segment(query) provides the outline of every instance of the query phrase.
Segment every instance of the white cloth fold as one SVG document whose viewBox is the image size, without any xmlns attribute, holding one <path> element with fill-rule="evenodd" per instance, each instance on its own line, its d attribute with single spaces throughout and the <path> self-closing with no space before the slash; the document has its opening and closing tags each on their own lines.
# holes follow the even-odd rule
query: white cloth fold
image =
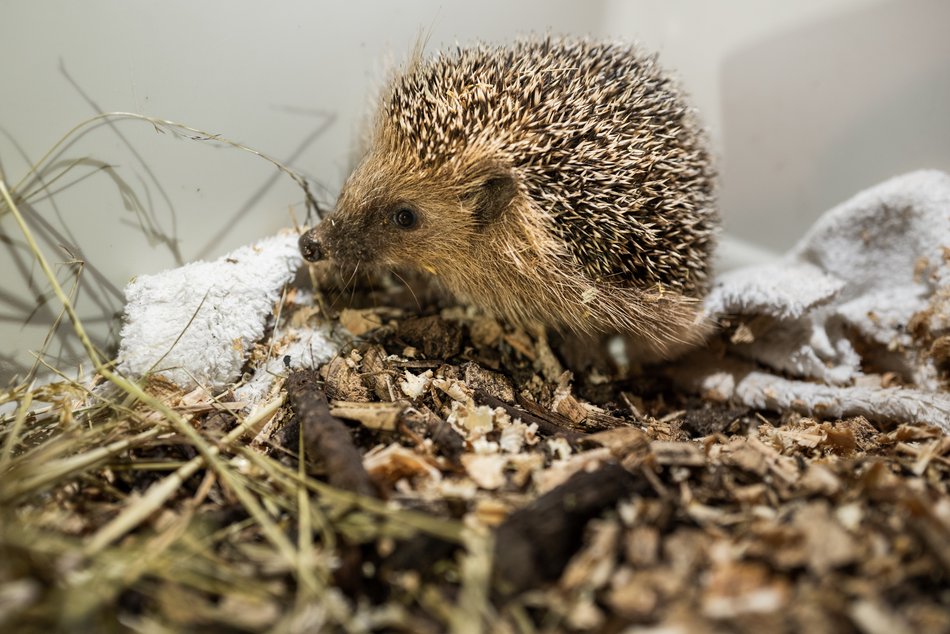
<svg viewBox="0 0 950 634">
<path fill-rule="evenodd" d="M 751 266 L 721 275 L 716 281 L 705 304 L 708 315 L 741 322 L 747 330 L 727 346 L 728 355 L 752 362 L 725 381 L 721 362 L 700 352 L 689 357 L 690 370 L 677 373 L 696 389 L 708 389 L 713 384 L 721 398 L 735 398 L 753 407 L 793 407 L 808 414 L 863 415 L 872 418 L 930 422 L 950 431 L 948 400 L 925 340 L 915 339 L 908 326 L 923 323 L 931 338 L 947 331 L 950 324 L 950 175 L 937 171 L 920 171 L 891 179 L 859 194 L 824 214 L 801 240 L 781 261 L 763 266 Z M 897 373 L 908 388 L 856 386 L 869 367 Z"/>
</svg>

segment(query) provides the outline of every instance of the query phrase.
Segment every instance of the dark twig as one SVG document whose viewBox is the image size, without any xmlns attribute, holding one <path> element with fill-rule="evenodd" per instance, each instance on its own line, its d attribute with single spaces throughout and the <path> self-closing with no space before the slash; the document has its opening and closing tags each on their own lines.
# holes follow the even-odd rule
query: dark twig
<svg viewBox="0 0 950 634">
<path fill-rule="evenodd" d="M 494 408 L 501 407 L 513 418 L 519 418 L 526 424 L 536 423 L 540 432 L 547 436 L 562 436 L 573 445 L 583 440 L 586 435 L 572 429 L 561 426 L 516 406 L 510 405 L 483 390 L 475 390 L 475 400 L 480 403 Z"/>
<path fill-rule="evenodd" d="M 415 413 L 405 417 L 415 424 L 424 426 L 429 435 L 441 454 L 454 464 L 458 464 L 460 455 L 465 451 L 465 439 L 449 424 L 427 407 L 421 406 L 415 409 Z"/>
<path fill-rule="evenodd" d="M 325 393 L 317 383 L 315 371 L 302 370 L 291 374 L 287 380 L 287 389 L 291 405 L 296 415 L 306 451 L 309 455 L 321 458 L 326 467 L 329 483 L 333 486 L 367 496 L 378 497 L 378 491 L 363 466 L 361 455 L 355 446 L 346 425 L 331 415 Z"/>
<path fill-rule="evenodd" d="M 569 560 L 582 545 L 583 531 L 588 521 L 613 505 L 624 496 L 648 487 L 618 464 L 609 464 L 593 472 L 584 472 L 574 475 L 563 484 L 545 494 L 526 507 L 511 514 L 496 530 L 494 569 L 497 590 L 502 594 L 513 594 L 558 578 Z"/>
</svg>

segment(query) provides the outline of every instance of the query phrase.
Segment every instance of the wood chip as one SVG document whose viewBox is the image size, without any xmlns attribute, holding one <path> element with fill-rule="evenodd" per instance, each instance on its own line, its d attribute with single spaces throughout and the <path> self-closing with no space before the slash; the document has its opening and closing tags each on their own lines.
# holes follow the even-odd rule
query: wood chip
<svg viewBox="0 0 950 634">
<path fill-rule="evenodd" d="M 698 467 L 706 464 L 706 455 L 701 446 L 691 442 L 652 441 L 650 445 L 650 450 L 657 464 L 679 466 Z"/>
<path fill-rule="evenodd" d="M 376 311 L 371 309 L 358 310 L 346 308 L 342 310 L 339 315 L 340 324 L 355 336 L 361 336 L 384 325 L 383 317 Z"/>
<path fill-rule="evenodd" d="M 337 417 L 356 421 L 370 429 L 386 431 L 394 431 L 407 405 L 402 402 L 388 403 L 372 402 L 374 403 L 339 401 L 330 401 L 330 414 Z"/>
</svg>

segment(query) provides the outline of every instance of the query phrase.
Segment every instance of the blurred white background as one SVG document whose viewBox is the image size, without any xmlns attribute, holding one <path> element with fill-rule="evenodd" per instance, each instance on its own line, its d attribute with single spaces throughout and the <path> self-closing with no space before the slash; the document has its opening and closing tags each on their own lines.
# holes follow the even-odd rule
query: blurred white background
<svg viewBox="0 0 950 634">
<path fill-rule="evenodd" d="M 404 58 L 421 31 L 429 34 L 428 50 L 479 39 L 501 42 L 523 33 L 575 33 L 642 41 L 678 74 L 711 131 L 722 173 L 721 206 L 728 233 L 766 251 L 783 252 L 826 208 L 889 176 L 925 166 L 950 170 L 950 2 L 939 0 L 773 0 L 585 1 L 382 2 L 206 0 L 43 2 L 0 0 L 0 55 L 4 62 L 4 87 L 0 102 L 0 166 L 12 185 L 72 126 L 102 111 L 130 111 L 178 121 L 254 147 L 296 168 L 319 184 L 318 199 L 330 206 L 351 165 L 359 129 L 388 70 Z M 147 122 L 121 121 L 90 128 L 59 155 L 60 166 L 85 159 L 45 191 L 38 190 L 24 207 L 48 257 L 59 264 L 60 278 L 71 285 L 79 258 L 85 261 L 77 306 L 100 346 L 113 345 L 124 283 L 134 275 L 154 272 L 198 258 L 212 258 L 292 223 L 290 209 L 303 221 L 301 190 L 268 163 L 242 152 L 157 133 Z M 1 211 L 0 224 L 0 385 L 28 370 L 60 310 L 9 213 Z M 69 326 L 61 327 L 49 349 L 54 364 L 80 358 Z"/>
</svg>

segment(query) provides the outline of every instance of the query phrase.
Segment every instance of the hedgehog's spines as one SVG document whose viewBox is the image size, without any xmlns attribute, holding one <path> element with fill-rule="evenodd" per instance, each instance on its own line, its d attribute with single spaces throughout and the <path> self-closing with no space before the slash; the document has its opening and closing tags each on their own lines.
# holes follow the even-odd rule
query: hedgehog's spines
<svg viewBox="0 0 950 634">
<path fill-rule="evenodd" d="M 713 205 L 713 173 L 697 124 L 673 83 L 657 66 L 654 58 L 631 46 L 549 38 L 520 41 L 509 47 L 475 46 L 414 65 L 396 81 L 385 109 L 390 123 L 422 166 L 445 164 L 467 148 L 494 140 L 503 146 L 532 198 L 547 205 L 555 234 L 571 245 L 576 260 L 595 278 L 606 280 L 627 278 L 646 288 L 658 283 L 686 293 L 697 293 L 705 285 L 712 230 L 716 223 Z"/>
</svg>

